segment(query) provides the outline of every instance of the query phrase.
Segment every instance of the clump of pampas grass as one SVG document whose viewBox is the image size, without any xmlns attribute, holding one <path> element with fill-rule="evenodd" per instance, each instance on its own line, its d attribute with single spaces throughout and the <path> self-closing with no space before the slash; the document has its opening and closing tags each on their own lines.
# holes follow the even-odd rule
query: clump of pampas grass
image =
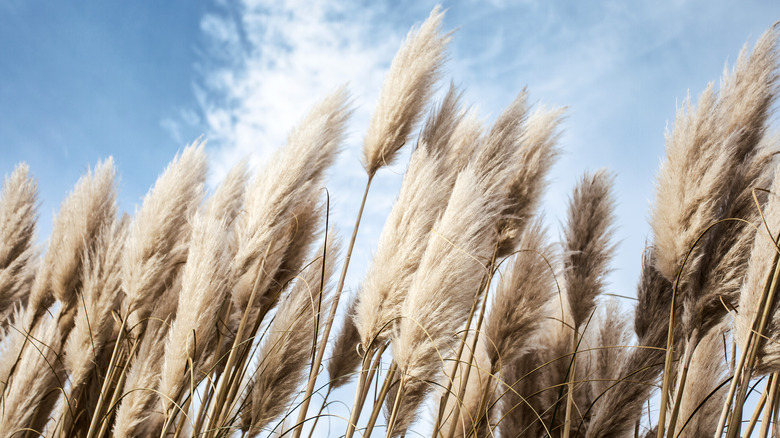
<svg viewBox="0 0 780 438">
<path fill-rule="evenodd" d="M 695 103 L 685 100 L 669 133 L 650 214 L 651 235 L 641 261 L 632 325 L 628 291 L 613 291 L 607 279 L 615 247 L 615 177 L 606 170 L 585 173 L 575 185 L 559 243 L 554 243 L 540 207 L 549 173 L 557 158 L 564 109 L 529 105 L 529 92 L 523 89 L 489 127 L 464 100 L 463 93 L 452 84 L 433 105 L 452 34 L 443 31 L 444 12 L 437 6 L 423 23 L 409 33 L 392 62 L 363 142 L 362 165 L 367 180 L 351 236 L 343 246 L 330 222 L 333 214 L 324 189 L 347 132 L 353 104 L 346 87 L 335 89 L 312 108 L 260 171 L 240 161 L 216 187 L 206 187 L 208 164 L 205 142 L 199 140 L 178 152 L 132 215 L 119 213 L 115 163 L 110 157 L 86 172 L 59 207 L 47 245 L 37 245 L 38 188 L 30 168 L 21 163 L 5 178 L 0 195 L 0 437 L 171 437 L 318 436 L 326 428 L 331 434 L 400 436 L 417 433 L 428 404 L 433 437 L 629 437 L 768 436 L 780 408 L 777 287 L 780 282 L 780 172 L 776 158 L 780 145 L 769 126 L 778 91 L 778 29 L 772 28 L 726 72 L 719 90 L 710 84 Z M 340 304 L 362 216 L 375 175 L 398 158 L 407 142 L 412 150 L 399 190 L 365 274 L 346 306 Z M 763 393 L 753 412 L 743 412 L 750 389 Z M 338 315 L 342 331 L 330 340 L 330 332 Z M 333 409 L 337 404 L 351 409 L 346 416 Z"/>
</svg>

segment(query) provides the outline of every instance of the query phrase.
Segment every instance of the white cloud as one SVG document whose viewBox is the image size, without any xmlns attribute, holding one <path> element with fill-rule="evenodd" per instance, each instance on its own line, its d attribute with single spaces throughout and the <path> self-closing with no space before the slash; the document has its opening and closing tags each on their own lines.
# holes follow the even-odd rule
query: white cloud
<svg viewBox="0 0 780 438">
<path fill-rule="evenodd" d="M 199 96 L 211 144 L 218 146 L 212 152 L 216 178 L 243 156 L 250 155 L 255 162 L 262 161 L 272 150 L 283 144 L 287 133 L 315 102 L 344 83 L 348 83 L 358 109 L 355 118 L 359 122 L 367 118 L 386 66 L 400 38 L 393 34 L 375 35 L 371 24 L 374 19 L 371 12 L 348 6 L 341 2 L 291 2 L 246 0 L 240 4 L 238 13 L 209 14 L 202 19 L 201 27 L 211 43 L 208 55 L 215 55 L 220 62 L 205 66 L 202 88 Z"/>
</svg>

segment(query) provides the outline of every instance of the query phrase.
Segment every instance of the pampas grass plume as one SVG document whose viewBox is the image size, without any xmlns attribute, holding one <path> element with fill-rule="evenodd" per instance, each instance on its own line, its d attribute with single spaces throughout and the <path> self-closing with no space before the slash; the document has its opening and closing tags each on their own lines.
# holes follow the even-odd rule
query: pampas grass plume
<svg viewBox="0 0 780 438">
<path fill-rule="evenodd" d="M 370 121 L 363 147 L 363 164 L 369 176 L 373 176 L 379 168 L 393 163 L 400 149 L 406 142 L 415 125 L 422 115 L 425 106 L 432 95 L 445 58 L 445 48 L 450 39 L 450 34 L 441 35 L 440 28 L 444 13 L 438 5 L 431 12 L 427 20 L 416 30 L 410 32 L 393 60 L 384 82 L 376 109 Z"/>
</svg>

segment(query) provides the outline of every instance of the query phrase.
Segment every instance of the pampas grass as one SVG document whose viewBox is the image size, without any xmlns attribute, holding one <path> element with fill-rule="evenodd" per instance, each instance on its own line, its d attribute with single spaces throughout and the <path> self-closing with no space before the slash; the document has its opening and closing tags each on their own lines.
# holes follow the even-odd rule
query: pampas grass
<svg viewBox="0 0 780 438">
<path fill-rule="evenodd" d="M 412 154 L 399 196 L 391 211 L 381 235 L 374 258 L 361 287 L 354 315 L 362 346 L 364 350 L 378 347 L 390 338 L 391 326 L 400 314 L 401 306 L 426 249 L 426 245 L 435 223 L 447 205 L 457 174 L 446 166 L 448 141 L 458 123 L 459 102 L 456 92 L 452 87 L 438 110 L 432 113 L 423 130 L 417 147 Z"/>
<path fill-rule="evenodd" d="M 269 329 L 269 335 L 258 355 L 260 359 L 246 395 L 248 407 L 244 414 L 244 425 L 251 436 L 255 436 L 288 409 L 305 376 L 306 367 L 311 358 L 312 336 L 315 344 L 321 335 L 323 327 L 322 313 L 329 303 L 332 286 L 329 281 L 334 272 L 340 249 L 339 238 L 330 234 L 326 247 L 319 251 L 315 260 L 304 271 L 286 298 Z"/>
<path fill-rule="evenodd" d="M 393 163 L 400 149 L 406 142 L 414 126 L 421 116 L 428 101 L 434 91 L 433 87 L 439 77 L 445 57 L 445 48 L 450 39 L 448 34 L 442 35 L 440 29 L 444 13 L 438 5 L 419 29 L 411 31 L 395 56 L 385 79 L 376 109 L 370 121 L 363 148 L 363 164 L 369 176 L 373 176 L 379 168 Z"/>
<path fill-rule="evenodd" d="M 37 189 L 29 168 L 22 163 L 3 181 L 0 207 L 0 436 L 158 437 L 321 436 L 323 431 L 351 436 L 429 434 L 434 437 L 590 437 L 767 435 L 780 407 L 776 289 L 780 281 L 778 139 L 770 134 L 770 116 L 778 91 L 778 30 L 771 29 L 725 73 L 720 89 L 708 86 L 694 105 L 687 98 L 669 134 L 649 218 L 653 230 L 642 258 L 632 324 L 629 300 L 631 291 L 613 291 L 606 279 L 615 245 L 613 175 L 602 169 L 578 179 L 557 245 L 539 210 L 550 170 L 559 155 L 563 108 L 530 107 L 528 90 L 522 90 L 488 128 L 453 85 L 431 106 L 451 35 L 442 31 L 443 13 L 438 6 L 420 27 L 408 34 L 392 64 L 364 139 L 362 165 L 368 176 L 359 213 L 343 254 L 329 222 L 333 214 L 325 191 L 327 170 L 336 162 L 351 114 L 349 92 L 341 87 L 320 101 L 291 132 L 287 141 L 258 173 L 240 161 L 217 187 L 206 189 L 207 161 L 204 143 L 197 141 L 177 154 L 132 215 L 120 215 L 113 159 L 103 160 L 78 181 L 57 212 L 47 248 L 41 254 L 36 241 Z M 373 176 L 398 158 L 404 143 L 414 144 L 400 188 L 360 286 L 344 307 L 339 305 Z M 749 390 L 770 375 L 755 411 L 743 412 Z M 330 329 L 340 311 L 342 331 L 331 342 Z M 429 418 L 421 408 L 432 402 Z"/>
<path fill-rule="evenodd" d="M 137 323 L 141 323 L 137 335 L 141 334 L 145 320 L 152 311 L 154 302 L 160 299 L 187 256 L 187 243 L 190 233 L 189 220 L 202 199 L 206 168 L 206 159 L 202 144 L 193 144 L 182 152 L 159 177 L 154 186 L 146 196 L 131 225 L 123 258 L 122 276 L 125 295 L 124 306 L 128 321 L 127 326 L 134 330 Z"/>
<path fill-rule="evenodd" d="M 26 304 L 30 286 L 36 271 L 36 251 L 34 244 L 37 215 L 37 183 L 30 177 L 28 165 L 22 163 L 15 168 L 13 173 L 5 178 L 0 196 L 0 326 L 6 326 L 15 306 Z"/>
</svg>

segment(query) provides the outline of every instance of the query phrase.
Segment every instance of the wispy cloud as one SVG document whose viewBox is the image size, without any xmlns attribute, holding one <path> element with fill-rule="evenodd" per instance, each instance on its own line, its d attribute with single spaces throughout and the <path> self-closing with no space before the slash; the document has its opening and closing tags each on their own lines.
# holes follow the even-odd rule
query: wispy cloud
<svg viewBox="0 0 780 438">
<path fill-rule="evenodd" d="M 617 171 L 619 237 L 618 259 L 626 260 L 612 276 L 614 291 L 631 296 L 639 266 L 639 259 L 648 231 L 645 219 L 657 162 L 663 151 L 663 129 L 689 87 L 695 95 L 708 81 L 717 79 L 725 59 L 734 59 L 745 39 L 759 35 L 780 10 L 751 0 L 749 9 L 726 2 L 666 1 L 634 6 L 611 0 L 573 5 L 567 2 L 446 2 L 445 29 L 457 28 L 446 76 L 464 87 L 466 102 L 479 106 L 483 114 L 495 116 L 526 85 L 533 101 L 554 105 L 569 105 L 562 141 L 565 154 L 554 170 L 545 208 L 550 218 L 564 217 L 563 204 L 577 176 L 584 170 L 608 167 Z M 363 174 L 359 164 L 359 146 L 385 70 L 409 26 L 423 19 L 434 4 L 409 3 L 397 8 L 386 2 L 244 0 L 202 18 L 201 27 L 208 43 L 204 53 L 198 94 L 210 144 L 215 180 L 233 163 L 250 154 L 257 164 L 284 141 L 285 135 L 313 102 L 338 86 L 348 81 L 358 109 L 351 126 L 350 141 L 329 183 L 336 220 L 348 224 L 354 216 L 353 187 L 361 187 Z M 380 174 L 374 186 L 356 256 L 367 258 L 400 181 L 400 169 Z"/>
<path fill-rule="evenodd" d="M 229 166 L 247 155 L 260 162 L 274 149 L 284 143 L 287 132 L 306 112 L 313 103 L 342 84 L 347 83 L 358 108 L 353 129 L 359 127 L 362 119 L 366 120 L 384 71 L 401 36 L 386 30 L 377 35 L 372 11 L 355 7 L 347 2 L 319 2 L 259 0 L 244 0 L 235 7 L 206 15 L 200 23 L 208 44 L 202 68 L 203 80 L 197 93 L 211 144 L 215 178 L 225 173 Z"/>
</svg>

